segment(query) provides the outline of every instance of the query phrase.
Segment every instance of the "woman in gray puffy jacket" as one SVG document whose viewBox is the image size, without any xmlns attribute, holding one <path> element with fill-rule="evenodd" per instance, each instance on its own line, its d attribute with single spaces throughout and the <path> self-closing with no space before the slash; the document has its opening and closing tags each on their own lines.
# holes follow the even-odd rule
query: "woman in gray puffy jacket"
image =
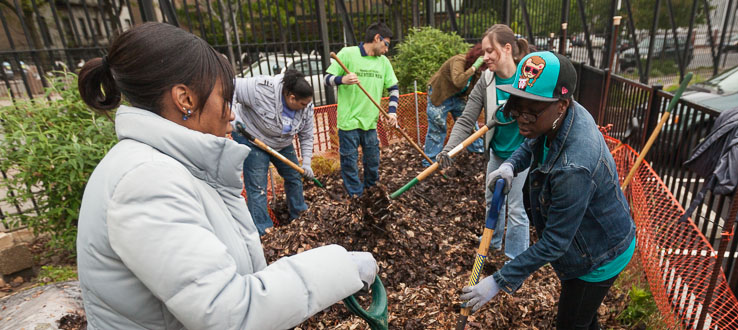
<svg viewBox="0 0 738 330">
<path fill-rule="evenodd" d="M 146 23 L 126 31 L 114 40 L 106 57 L 89 60 L 79 73 L 79 90 L 82 98 L 92 108 L 105 113 L 119 107 L 115 115 L 116 131 L 119 141 L 100 162 L 88 181 L 81 206 L 77 237 L 78 271 L 89 329 L 281 329 L 293 327 L 372 282 L 378 269 L 371 254 L 364 252 L 348 252 L 337 244 L 316 248 L 267 265 L 258 234 L 241 193 L 240 167 L 251 149 L 226 138 L 233 115 L 230 108 L 234 87 L 234 73 L 228 62 L 203 40 L 181 29 L 162 23 Z M 119 106 L 122 94 L 131 106 Z"/>
</svg>

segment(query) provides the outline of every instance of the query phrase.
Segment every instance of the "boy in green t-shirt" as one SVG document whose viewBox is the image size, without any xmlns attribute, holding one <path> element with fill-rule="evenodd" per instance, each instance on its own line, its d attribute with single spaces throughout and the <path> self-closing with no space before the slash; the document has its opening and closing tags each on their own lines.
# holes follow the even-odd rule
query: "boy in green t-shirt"
<svg viewBox="0 0 738 330">
<path fill-rule="evenodd" d="M 357 46 L 344 48 L 336 55 L 351 73 L 347 74 L 336 61 L 327 70 L 324 84 L 329 87 L 338 86 L 338 98 L 337 115 L 341 174 L 345 188 L 350 196 L 360 196 L 364 189 L 375 185 L 378 180 L 379 154 L 379 143 L 376 130 L 379 111 L 358 86 L 353 86 L 360 81 L 365 90 L 376 100 L 380 100 L 384 87 L 389 91 L 389 119 L 386 123 L 394 127 L 397 123 L 396 109 L 399 96 L 398 81 L 388 59 L 383 55 L 388 51 L 392 32 L 384 23 L 374 23 L 367 28 L 365 40 Z M 358 149 L 360 145 L 363 152 L 364 180 L 363 185 L 358 175 Z"/>
</svg>

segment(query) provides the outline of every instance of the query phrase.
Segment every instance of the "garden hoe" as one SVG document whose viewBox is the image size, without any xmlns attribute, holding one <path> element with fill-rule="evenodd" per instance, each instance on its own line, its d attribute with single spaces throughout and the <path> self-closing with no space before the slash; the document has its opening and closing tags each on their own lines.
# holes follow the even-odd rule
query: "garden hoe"
<svg viewBox="0 0 738 330">
<path fill-rule="evenodd" d="M 669 118 L 671 112 L 678 102 L 683 92 L 692 78 L 693 75 L 690 71 L 684 78 L 664 112 L 661 118 L 635 162 L 629 173 L 621 186 L 624 191 L 632 179 L 635 173 L 653 144 L 660 132 L 663 126 Z"/>
<path fill-rule="evenodd" d="M 472 271 L 467 286 L 471 286 L 476 285 L 479 281 L 479 277 L 484 264 L 492 237 L 499 217 L 499 213 L 505 197 L 503 193 L 505 182 L 503 179 L 498 179 L 495 185 L 494 193 L 489 208 L 482 237 L 478 248 Z M 463 330 L 466 325 L 468 316 L 470 315 L 471 307 L 467 307 L 463 304 L 456 326 L 456 330 Z"/>
<path fill-rule="evenodd" d="M 513 121 L 502 123 L 498 122 L 493 116 L 486 125 L 482 127 L 463 141 L 449 152 L 449 157 L 453 158 L 461 152 L 465 148 L 473 143 L 477 139 L 484 136 L 488 131 L 499 125 L 507 125 L 515 121 Z M 432 165 L 428 167 L 408 183 L 390 195 L 392 199 L 396 198 L 405 192 L 410 188 L 419 182 L 424 180 L 439 168 L 439 163 L 432 163 Z"/>
<path fill-rule="evenodd" d="M 377 275 L 374 282 L 371 287 L 372 295 L 372 302 L 368 310 L 364 310 L 353 295 L 346 298 L 343 301 L 347 308 L 353 313 L 365 320 L 369 325 L 372 330 L 388 330 L 388 303 L 385 289 L 378 275 Z"/>
<path fill-rule="evenodd" d="M 236 122 L 236 128 L 240 134 L 247 138 L 251 142 L 256 145 L 261 149 L 265 151 L 271 155 L 275 157 L 295 170 L 302 175 L 304 176 L 305 170 L 282 155 L 246 131 L 242 123 L 240 122 Z M 323 188 L 323 185 L 316 178 L 312 178 L 313 181 L 318 187 Z"/>
<path fill-rule="evenodd" d="M 417 151 L 421 153 L 425 160 L 432 164 L 434 163 L 414 141 L 399 126 L 392 127 L 399 132 Z M 378 109 L 385 119 L 389 118 L 388 114 L 374 99 L 364 88 L 359 81 L 357 85 Z M 351 73 L 348 69 L 337 56 L 335 53 L 331 52 L 330 56 L 338 63 L 347 74 Z"/>
</svg>

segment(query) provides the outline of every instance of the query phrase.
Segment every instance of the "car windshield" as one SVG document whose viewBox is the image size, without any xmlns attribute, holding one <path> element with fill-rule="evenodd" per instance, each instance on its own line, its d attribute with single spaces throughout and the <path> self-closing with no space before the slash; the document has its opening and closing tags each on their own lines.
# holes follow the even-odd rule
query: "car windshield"
<svg viewBox="0 0 738 330">
<path fill-rule="evenodd" d="M 639 43 L 638 46 L 641 49 L 648 48 L 650 43 L 650 38 L 646 38 Z M 663 38 L 658 38 L 658 36 L 655 40 L 655 47 L 656 49 L 660 48 L 663 44 L 664 40 Z"/>
<path fill-rule="evenodd" d="M 251 65 L 250 69 L 246 70 L 245 74 L 246 76 L 267 75 L 274 75 L 280 72 L 282 68 L 286 67 L 286 58 L 275 58 L 271 57 L 269 58 L 262 58 L 258 62 Z"/>
<path fill-rule="evenodd" d="M 738 92 L 738 66 L 735 67 L 720 74 L 714 77 L 709 80 L 702 83 L 703 85 L 708 86 L 712 88 L 717 89 L 718 94 L 730 94 Z"/>
</svg>

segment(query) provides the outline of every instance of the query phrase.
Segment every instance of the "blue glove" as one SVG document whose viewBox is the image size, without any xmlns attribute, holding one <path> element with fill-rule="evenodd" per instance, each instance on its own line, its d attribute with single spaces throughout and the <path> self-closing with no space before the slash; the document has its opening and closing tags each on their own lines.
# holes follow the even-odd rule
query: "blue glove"
<svg viewBox="0 0 738 330">
<path fill-rule="evenodd" d="M 490 191 L 494 191 L 495 185 L 498 179 L 501 178 L 505 180 L 504 194 L 506 194 L 510 191 L 512 182 L 514 175 L 513 165 L 509 163 L 503 163 L 498 169 L 490 173 L 487 178 L 487 187 Z"/>
<path fill-rule="evenodd" d="M 462 290 L 463 294 L 459 297 L 463 300 L 469 301 L 465 305 L 472 308 L 472 312 L 476 312 L 478 310 L 495 296 L 496 296 L 500 289 L 493 276 L 488 276 L 480 281 L 477 285 L 469 287 L 464 287 Z"/>
</svg>

